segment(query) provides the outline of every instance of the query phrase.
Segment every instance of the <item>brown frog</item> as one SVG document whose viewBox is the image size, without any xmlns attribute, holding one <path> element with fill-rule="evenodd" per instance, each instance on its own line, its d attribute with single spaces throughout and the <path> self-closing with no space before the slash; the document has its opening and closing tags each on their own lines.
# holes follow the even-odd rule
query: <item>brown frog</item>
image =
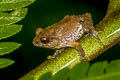
<svg viewBox="0 0 120 80">
<path fill-rule="evenodd" d="M 45 29 L 39 28 L 36 30 L 36 35 L 34 39 L 33 40 L 33 44 L 38 47 L 42 47 L 47 48 L 56 49 L 56 51 L 52 57 L 53 58 L 55 58 L 64 48 L 68 47 L 72 47 L 76 48 L 79 53 L 80 57 L 80 59 L 84 59 L 85 57 L 85 53 L 81 46 L 80 45 L 77 41 L 77 40 L 81 39 L 82 35 L 83 37 L 84 35 L 89 33 L 90 35 L 98 40 L 99 40 L 98 35 L 97 37 L 98 33 L 93 26 L 93 22 L 91 16 L 91 14 L 90 13 L 86 13 L 81 15 L 76 15 L 68 16 L 70 15 L 65 16 L 62 20 L 57 23 L 47 27 Z"/>
</svg>

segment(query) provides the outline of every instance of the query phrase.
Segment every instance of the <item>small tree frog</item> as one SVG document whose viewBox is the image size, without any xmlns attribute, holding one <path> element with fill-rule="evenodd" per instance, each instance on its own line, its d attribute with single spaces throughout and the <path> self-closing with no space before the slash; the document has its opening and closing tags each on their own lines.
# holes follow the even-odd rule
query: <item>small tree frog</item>
<svg viewBox="0 0 120 80">
<path fill-rule="evenodd" d="M 81 36 L 85 36 L 84 35 L 89 33 L 90 35 L 98 40 L 99 40 L 98 36 L 98 32 L 95 29 L 93 25 L 93 23 L 92 18 L 90 13 L 84 13 L 86 14 L 78 15 L 70 15 L 72 16 L 68 15 L 66 16 L 61 20 L 57 23 L 47 27 L 45 29 L 39 28 L 37 28 L 36 33 L 36 35 L 33 40 L 33 44 L 38 47 L 42 47 L 47 48 L 55 49 L 56 51 L 52 57 L 53 58 L 55 58 L 64 48 L 68 47 L 72 47 L 76 48 L 79 54 L 80 58 L 80 59 L 84 59 L 85 57 L 85 53 L 83 49 L 77 41 L 83 37 Z"/>
</svg>

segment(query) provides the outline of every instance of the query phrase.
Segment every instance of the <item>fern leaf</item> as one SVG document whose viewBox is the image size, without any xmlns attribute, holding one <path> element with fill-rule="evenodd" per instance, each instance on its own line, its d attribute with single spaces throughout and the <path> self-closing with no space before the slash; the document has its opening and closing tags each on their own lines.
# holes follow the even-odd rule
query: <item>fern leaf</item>
<svg viewBox="0 0 120 80">
<path fill-rule="evenodd" d="M 67 80 L 67 73 L 70 71 L 69 68 L 64 68 L 64 69 L 56 73 L 55 77 L 54 75 L 53 78 L 50 80 Z"/>
<path fill-rule="evenodd" d="M 0 12 L 1 10 L 0 15 L 0 40 L 3 39 L 4 39 L 13 35 L 14 35 L 20 31 L 21 31 L 22 27 L 22 25 L 13 24 L 23 19 L 27 13 L 27 8 L 22 8 L 27 6 L 29 5 L 35 1 L 36 0 L 0 0 Z M 0 42 L 0 56 L 5 55 L 13 51 L 21 46 L 21 44 L 14 42 Z M 0 59 L 0 69 L 1 69 L 10 65 L 14 63 L 14 61 L 9 59 L 2 59 L 4 58 Z"/>
<path fill-rule="evenodd" d="M 108 65 L 107 61 L 93 63 L 91 66 L 88 62 L 86 63 L 78 64 L 74 66 L 71 70 L 69 68 L 65 68 L 56 73 L 55 75 L 51 77 L 51 73 L 50 72 L 46 73 L 39 78 L 39 80 L 120 80 L 120 60 L 113 60 L 115 61 L 111 61 Z"/>
<path fill-rule="evenodd" d="M 47 79 L 51 80 L 52 76 L 51 77 L 51 72 L 49 72 L 47 73 L 42 75 L 39 79 L 40 80 L 49 80 Z M 28 78 L 25 79 L 28 80 Z M 34 78 L 32 79 L 34 80 Z"/>
<path fill-rule="evenodd" d="M 4 58 L 0 58 L 0 69 L 4 68 L 14 63 L 14 61 L 9 59 Z"/>
<path fill-rule="evenodd" d="M 36 0 L 0 0 L 0 11 L 6 11 L 20 8 L 27 6 L 34 2 Z"/>
<path fill-rule="evenodd" d="M 79 80 L 79 77 L 83 78 L 87 77 L 85 76 L 87 71 L 89 67 L 89 63 L 84 63 L 82 64 L 78 64 L 73 68 L 71 70 L 69 74 L 68 75 L 71 80 L 75 80 L 73 79 Z M 80 78 L 80 80 L 81 80 L 81 79 Z"/>
<path fill-rule="evenodd" d="M 26 77 L 24 80 L 34 80 L 34 78 L 31 74 L 31 76 Z"/>
<path fill-rule="evenodd" d="M 103 61 L 105 62 L 98 62 L 93 64 L 89 69 L 88 73 L 88 77 L 99 76 L 103 74 L 104 74 L 104 70 L 107 65 L 107 61 Z M 103 66 L 100 66 L 101 65 Z"/>
<path fill-rule="evenodd" d="M 19 32 L 20 30 L 21 32 L 22 26 L 23 25 L 19 25 L 15 24 L 14 25 L 10 25 L 0 26 L 0 39 L 3 39 L 11 36 Z"/>
<path fill-rule="evenodd" d="M 0 12 L 0 25 L 4 26 L 3 25 L 13 24 L 23 19 L 25 16 L 27 12 L 27 8 L 19 8 L 21 9 L 17 9 L 8 13 L 9 12 Z"/>
<path fill-rule="evenodd" d="M 0 55 L 4 55 L 9 53 L 13 51 L 21 46 L 21 44 L 13 42 L 0 42 Z"/>
</svg>

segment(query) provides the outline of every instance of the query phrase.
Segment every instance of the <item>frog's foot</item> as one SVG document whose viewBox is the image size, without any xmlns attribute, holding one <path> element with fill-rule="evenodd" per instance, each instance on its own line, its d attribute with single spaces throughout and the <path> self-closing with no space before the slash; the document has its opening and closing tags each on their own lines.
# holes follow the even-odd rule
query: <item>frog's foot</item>
<svg viewBox="0 0 120 80">
<path fill-rule="evenodd" d="M 91 32 L 89 33 L 91 37 L 95 38 L 96 40 L 100 41 L 100 38 L 98 36 L 98 32 L 96 31 Z"/>
<path fill-rule="evenodd" d="M 103 46 L 104 45 L 98 36 L 99 32 L 100 33 L 104 31 L 100 31 L 96 32 L 98 31 L 92 31 L 94 32 L 90 32 L 90 36 L 96 38 L 94 39 L 98 40 L 100 46 L 101 44 Z"/>
<path fill-rule="evenodd" d="M 50 55 L 46 57 L 48 58 L 46 59 L 52 59 L 54 58 Z"/>
<path fill-rule="evenodd" d="M 78 53 L 78 56 L 80 56 L 80 61 L 86 61 L 85 56 L 85 54 L 83 53 Z M 84 54 L 84 55 L 83 56 L 83 54 Z"/>
<path fill-rule="evenodd" d="M 96 31 L 94 27 L 94 26 L 91 25 L 91 26 L 84 30 L 88 33 L 89 33 L 90 36 L 95 38 L 96 40 L 100 41 L 100 38 L 98 36 L 99 33 L 103 31 Z"/>
</svg>

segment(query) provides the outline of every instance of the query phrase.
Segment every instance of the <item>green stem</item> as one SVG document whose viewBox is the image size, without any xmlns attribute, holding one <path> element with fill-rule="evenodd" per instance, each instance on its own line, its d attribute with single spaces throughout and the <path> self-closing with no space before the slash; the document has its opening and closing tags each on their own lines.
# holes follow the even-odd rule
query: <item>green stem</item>
<svg viewBox="0 0 120 80">
<path fill-rule="evenodd" d="M 120 7 L 119 9 L 120 4 L 120 0 L 110 0 L 109 3 L 109 4 L 106 16 L 104 18 L 100 23 L 96 25 L 96 29 L 98 30 L 102 30 L 104 32 L 99 33 L 99 37 L 102 42 L 103 43 L 101 43 L 93 38 L 88 37 L 90 36 L 83 38 L 83 39 L 79 41 L 86 54 L 85 53 L 86 57 L 86 58 L 88 61 L 93 59 L 102 53 L 106 50 L 110 48 L 114 45 L 118 43 L 119 42 L 120 34 L 120 12 L 119 14 Z M 71 48 L 66 49 L 64 52 L 63 52 L 55 59 L 47 60 L 41 64 L 36 68 L 18 80 L 23 80 L 27 77 L 32 75 L 34 78 L 34 80 L 38 80 L 41 75 L 47 72 L 52 72 L 54 74 L 58 71 L 62 69 L 67 66 L 72 67 L 76 64 L 80 62 L 81 62 L 79 56 L 78 57 L 78 53 L 75 49 Z"/>
</svg>

